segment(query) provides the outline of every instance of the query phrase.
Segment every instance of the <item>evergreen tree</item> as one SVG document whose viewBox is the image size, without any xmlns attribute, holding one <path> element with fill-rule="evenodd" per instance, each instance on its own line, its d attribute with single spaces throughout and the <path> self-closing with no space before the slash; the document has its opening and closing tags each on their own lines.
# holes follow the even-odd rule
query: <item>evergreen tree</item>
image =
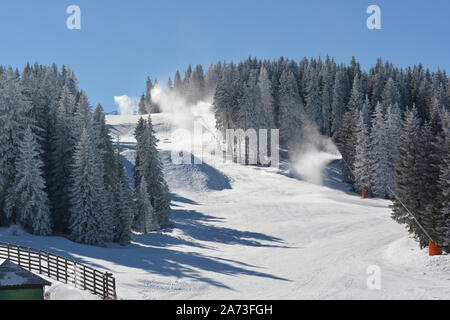
<svg viewBox="0 0 450 320">
<path fill-rule="evenodd" d="M 363 189 L 370 193 L 371 188 L 370 184 L 371 180 L 370 173 L 370 143 L 369 134 L 367 126 L 365 122 L 364 116 L 362 111 L 360 111 L 359 119 L 356 128 L 356 153 L 353 172 L 355 177 L 354 188 L 356 192 L 361 193 Z"/>
<path fill-rule="evenodd" d="M 355 150 L 356 142 L 356 126 L 358 118 L 359 112 L 358 108 L 354 108 L 347 111 L 344 116 L 339 138 L 337 140 L 337 145 L 339 149 L 342 156 L 342 173 L 343 181 L 353 184 L 354 182 L 354 175 L 353 171 L 355 159 L 356 149 Z"/>
<path fill-rule="evenodd" d="M 144 114 L 149 114 L 153 112 L 154 111 L 154 107 L 152 101 L 152 94 L 151 92 L 154 87 L 154 86 L 150 77 L 147 77 L 146 87 L 145 98 L 145 103 L 147 112 Z"/>
<path fill-rule="evenodd" d="M 139 186 L 140 184 L 141 176 L 141 172 L 135 168 L 139 168 L 141 164 L 141 160 L 142 156 L 140 151 L 144 149 L 143 143 L 143 139 L 142 139 L 146 124 L 146 121 L 141 117 L 138 121 L 137 125 L 134 132 L 134 135 L 137 142 L 136 145 L 136 156 L 134 170 L 134 176 L 133 178 L 135 186 Z"/>
<path fill-rule="evenodd" d="M 375 109 L 375 114 L 372 123 L 372 128 L 370 138 L 370 146 L 371 150 L 370 159 L 370 167 L 372 191 L 375 197 L 386 198 L 388 193 L 387 189 L 388 173 L 388 142 L 386 122 L 383 113 L 383 109 L 380 103 L 378 103 Z"/>
<path fill-rule="evenodd" d="M 182 87 L 181 92 L 183 96 L 187 96 L 189 95 L 190 87 L 190 81 L 192 73 L 192 68 L 190 64 L 189 64 L 184 76 L 182 84 Z"/>
<path fill-rule="evenodd" d="M 395 105 L 400 103 L 400 95 L 394 80 L 390 77 L 384 88 L 382 95 L 382 104 L 384 112 L 391 106 Z"/>
<path fill-rule="evenodd" d="M 275 111 L 275 102 L 273 96 L 273 87 L 266 68 L 262 67 L 259 75 L 258 82 L 259 91 L 261 96 L 261 103 L 262 107 L 261 108 L 261 115 L 265 118 L 263 127 L 267 129 L 275 129 L 275 117 L 274 119 Z"/>
<path fill-rule="evenodd" d="M 395 177 L 395 168 L 397 163 L 399 142 L 402 131 L 401 114 L 400 107 L 399 109 L 398 104 L 394 104 L 389 106 L 387 110 L 386 119 L 387 150 L 387 154 L 388 158 L 387 162 L 388 166 L 387 175 L 387 184 L 392 190 L 396 184 Z M 392 194 L 388 191 L 388 197 L 392 199 Z"/>
<path fill-rule="evenodd" d="M 302 126 L 304 121 L 304 107 L 298 91 L 298 87 L 293 72 L 283 72 L 283 73 L 280 79 L 279 98 L 279 111 L 280 133 L 280 144 L 288 144 Z"/>
<path fill-rule="evenodd" d="M 216 88 L 222 74 L 222 66 L 221 62 L 220 62 L 215 65 L 211 65 L 208 69 L 205 76 L 205 99 L 208 101 L 213 99 Z"/>
<path fill-rule="evenodd" d="M 120 160 L 118 170 L 122 171 L 119 177 L 119 182 L 117 198 L 117 211 L 118 223 L 116 228 L 116 232 L 115 239 L 122 245 L 128 244 L 131 240 L 131 230 L 134 217 L 134 209 L 133 194 L 128 175 L 124 166 L 120 158 L 120 153 L 118 156 Z"/>
<path fill-rule="evenodd" d="M 429 240 L 403 206 L 403 204 L 414 214 L 419 223 L 423 224 L 423 217 L 418 214 L 422 211 L 420 194 L 421 196 L 422 180 L 417 178 L 421 176 L 420 170 L 421 170 L 419 163 L 420 143 L 419 135 L 421 130 L 420 121 L 416 107 L 407 111 L 403 126 L 402 134 L 399 143 L 399 154 L 395 173 L 396 185 L 394 191 L 397 197 L 393 202 L 391 207 L 393 211 L 392 218 L 398 222 L 407 226 L 409 232 L 416 235 L 421 241 L 421 247 Z"/>
<path fill-rule="evenodd" d="M 148 113 L 147 107 L 146 103 L 145 94 L 142 94 L 139 102 L 138 109 L 138 114 L 140 115 L 144 115 Z"/>
<path fill-rule="evenodd" d="M 306 97 L 306 101 L 305 110 L 310 120 L 317 124 L 321 128 L 323 127 L 323 123 L 322 104 L 320 93 L 319 82 L 317 71 L 313 68 L 309 68 L 309 79 L 307 87 Z"/>
<path fill-rule="evenodd" d="M 262 124 L 260 119 L 257 118 L 258 107 L 261 105 L 256 101 L 260 100 L 255 91 L 259 92 L 259 88 L 256 87 L 257 90 L 248 89 L 247 85 L 243 84 L 243 94 L 239 101 L 239 108 L 236 123 L 239 129 L 241 129 L 246 132 L 249 129 L 258 129 L 260 125 L 265 125 L 265 120 Z M 237 141 L 239 153 L 241 152 L 241 146 L 244 145 L 245 153 L 244 157 L 240 154 L 237 155 L 241 158 L 237 160 L 241 163 L 249 164 L 250 151 L 249 148 L 249 142 L 247 138 L 245 138 L 245 141 Z M 256 154 L 256 150 L 252 150 Z M 255 162 L 250 164 L 256 164 Z M 253 94 L 250 92 L 253 91 Z"/>
<path fill-rule="evenodd" d="M 203 69 L 201 65 L 197 65 L 196 67 L 191 74 L 188 84 L 188 92 L 186 92 L 188 101 L 194 103 L 198 101 L 203 99 L 205 91 L 205 82 L 204 78 Z"/>
<path fill-rule="evenodd" d="M 0 223 L 6 223 L 6 217 L 2 218 L 3 202 L 7 196 L 13 183 L 16 172 L 15 163 L 18 153 L 18 147 L 20 144 L 26 127 L 34 124 L 34 120 L 30 114 L 31 106 L 30 102 L 22 93 L 22 88 L 19 78 L 10 66 L 4 75 L 0 90 Z"/>
<path fill-rule="evenodd" d="M 449 252 L 450 252 L 450 119 L 448 111 L 446 114 L 444 126 L 445 138 L 443 146 L 443 157 L 440 166 L 438 185 L 439 189 L 439 194 L 437 197 L 433 210 L 436 210 L 431 214 L 434 214 L 436 218 L 437 226 L 435 230 L 435 236 L 438 242 L 439 246 Z"/>
<path fill-rule="evenodd" d="M 19 144 L 19 152 L 15 164 L 17 173 L 15 177 L 14 187 L 9 192 L 6 202 L 6 208 L 7 215 L 15 217 L 17 221 L 27 230 L 34 234 L 46 236 L 51 234 L 52 230 L 49 203 L 47 194 L 45 190 L 45 183 L 42 170 L 43 164 L 40 158 L 41 150 L 32 132 L 30 126 L 24 133 L 23 141 Z"/>
<path fill-rule="evenodd" d="M 429 123 L 425 122 L 421 129 L 419 139 L 419 147 L 417 157 L 417 163 L 419 174 L 416 178 L 422 187 L 418 191 L 418 199 L 420 203 L 417 213 L 421 219 L 424 228 L 435 242 L 442 243 L 443 238 L 439 228 L 444 218 L 442 210 L 442 202 L 440 201 L 441 191 L 439 183 L 441 165 L 442 159 L 446 156 L 443 152 L 443 142 L 433 136 L 431 127 Z M 429 238 L 419 237 L 422 246 L 426 246 Z"/>
<path fill-rule="evenodd" d="M 168 186 L 163 176 L 162 165 L 157 147 L 157 140 L 154 134 L 151 118 L 150 116 L 147 121 L 140 137 L 140 141 L 136 151 L 139 156 L 139 164 L 135 168 L 135 176 L 140 178 L 134 182 L 139 186 L 143 185 L 141 180 L 145 180 L 151 203 L 156 215 L 158 224 L 161 228 L 165 228 L 169 226 L 169 215 L 171 214 L 170 203 L 170 197 L 168 191 Z M 139 187 L 137 195 L 138 199 L 143 196 L 140 195 L 141 189 Z"/>
<path fill-rule="evenodd" d="M 170 77 L 169 76 L 166 86 L 166 90 L 170 91 L 173 90 L 173 83 Z"/>
<path fill-rule="evenodd" d="M 106 195 L 103 178 L 103 171 L 101 157 L 93 142 L 92 136 L 93 136 L 92 130 L 89 126 L 83 130 L 74 155 L 74 162 L 72 176 L 74 182 L 71 190 L 71 214 L 70 235 L 71 239 L 77 242 L 93 245 L 102 245 L 109 240 L 107 234 L 105 234 L 105 210 L 104 206 L 106 201 L 105 197 Z"/>
<path fill-rule="evenodd" d="M 53 227 L 55 232 L 64 234 L 68 233 L 69 214 L 70 204 L 70 187 L 72 183 L 71 176 L 71 169 L 73 162 L 73 158 L 76 142 L 76 138 L 73 129 L 73 115 L 75 107 L 75 98 L 66 85 L 63 89 L 59 103 L 57 113 L 55 119 L 55 129 L 52 136 L 51 169 L 51 181 L 48 194 L 51 203 Z"/>
<path fill-rule="evenodd" d="M 234 120 L 240 96 L 240 91 L 241 85 L 239 75 L 235 69 L 234 65 L 230 65 L 227 69 L 225 69 L 221 78 L 217 86 L 216 92 L 215 92 L 213 105 L 216 121 L 216 127 L 224 136 L 227 129 L 235 128 Z"/>
<path fill-rule="evenodd" d="M 361 80 L 359 74 L 356 74 L 354 79 L 353 82 L 351 93 L 348 105 L 348 109 L 351 110 L 356 110 L 354 109 L 360 110 L 364 102 L 364 93 L 363 95 Z"/>
<path fill-rule="evenodd" d="M 339 143 L 339 140 L 342 135 L 341 131 L 343 128 L 343 121 L 346 110 L 345 108 L 346 104 L 346 97 L 345 78 L 345 74 L 343 70 L 338 70 L 336 74 L 333 92 L 332 105 L 332 117 L 331 132 L 333 137 L 335 141 Z"/>
<path fill-rule="evenodd" d="M 326 135 L 327 136 L 331 136 L 331 132 L 332 128 L 331 129 L 332 119 L 332 104 L 331 85 L 328 80 L 324 82 L 321 93 L 322 109 L 322 111 L 321 109 L 323 119 L 322 134 Z"/>
<path fill-rule="evenodd" d="M 103 162 L 104 173 L 103 177 L 104 177 L 105 188 L 109 188 L 114 189 L 118 184 L 118 178 L 119 172 L 117 171 L 114 150 L 113 143 L 111 139 L 110 132 L 106 124 L 105 114 L 101 105 L 98 105 L 93 115 L 93 124 L 96 146 L 101 155 Z"/>
<path fill-rule="evenodd" d="M 158 218 L 153 208 L 147 186 L 146 180 L 142 178 L 140 185 L 138 186 L 137 210 L 137 215 L 134 228 L 137 232 L 144 233 L 149 233 L 160 229 L 158 222 Z"/>
<path fill-rule="evenodd" d="M 174 90 L 179 93 L 181 92 L 182 88 L 182 82 L 180 74 L 178 70 L 177 69 L 174 79 Z"/>
</svg>

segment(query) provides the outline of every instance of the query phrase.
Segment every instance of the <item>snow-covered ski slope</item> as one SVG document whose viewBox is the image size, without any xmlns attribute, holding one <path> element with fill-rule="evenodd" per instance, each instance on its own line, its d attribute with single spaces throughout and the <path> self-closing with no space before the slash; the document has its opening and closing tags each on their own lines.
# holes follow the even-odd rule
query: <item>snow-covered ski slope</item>
<svg viewBox="0 0 450 320">
<path fill-rule="evenodd" d="M 427 257 L 427 250 L 419 250 L 417 243 L 408 237 L 407 232 L 390 218 L 389 201 L 376 199 L 363 200 L 357 195 L 348 191 L 348 186 L 339 181 L 339 166 L 335 161 L 326 167 L 323 185 L 315 185 L 294 177 L 286 170 L 277 171 L 273 169 L 243 166 L 235 164 L 207 163 L 196 165 L 174 165 L 169 160 L 170 151 L 174 148 L 171 138 L 171 114 L 152 115 L 164 160 L 165 172 L 173 199 L 173 229 L 146 235 L 134 234 L 132 244 L 126 247 L 115 245 L 103 248 L 80 245 L 59 237 L 38 237 L 21 234 L 15 237 L 10 229 L 0 229 L 0 240 L 39 248 L 82 261 L 100 269 L 112 272 L 116 278 L 119 298 L 127 299 L 450 299 L 450 256 Z M 139 116 L 106 116 L 113 133 L 119 135 L 130 172 L 133 164 L 135 143 L 133 132 Z M 52 298 L 69 298 L 88 299 L 88 295 L 56 283 L 52 290 Z M 380 290 L 369 290 L 367 284 L 369 266 L 378 266 L 380 271 Z"/>
</svg>

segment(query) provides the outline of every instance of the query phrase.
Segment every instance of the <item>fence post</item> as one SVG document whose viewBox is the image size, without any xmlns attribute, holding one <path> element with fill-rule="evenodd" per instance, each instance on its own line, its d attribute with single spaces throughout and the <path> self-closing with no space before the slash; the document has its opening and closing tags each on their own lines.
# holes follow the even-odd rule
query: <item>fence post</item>
<svg viewBox="0 0 450 320">
<path fill-rule="evenodd" d="M 57 281 L 59 281 L 59 258 L 60 257 L 56 256 L 56 267 L 57 277 Z"/>
<path fill-rule="evenodd" d="M 50 270 L 50 263 L 49 254 L 47 251 L 47 265 L 48 277 L 52 276 L 51 275 Z"/>
<path fill-rule="evenodd" d="M 29 268 L 30 272 L 32 270 L 31 267 L 32 269 L 31 262 L 31 248 L 28 248 L 28 260 Z"/>
<path fill-rule="evenodd" d="M 76 288 L 77 286 L 77 264 L 75 261 L 73 268 L 74 266 L 74 278 L 73 282 L 75 286 Z"/>
<path fill-rule="evenodd" d="M 96 294 L 96 271 L 94 268 L 93 275 L 93 282 L 94 290 L 94 294 Z"/>
<path fill-rule="evenodd" d="M 39 274 L 43 273 L 42 272 L 41 257 L 41 250 L 38 251 L 39 268 Z"/>
<path fill-rule="evenodd" d="M 67 266 L 67 257 L 65 260 L 65 282 L 67 285 L 68 281 L 68 277 Z"/>
<path fill-rule="evenodd" d="M 112 280 L 113 288 L 114 300 L 117 300 L 116 285 L 115 279 L 113 276 Z"/>
<path fill-rule="evenodd" d="M 106 275 L 106 298 L 109 299 L 110 299 L 109 294 L 109 277 L 113 275 L 107 272 Z"/>
<path fill-rule="evenodd" d="M 85 267 L 83 264 L 83 289 L 86 290 L 86 276 Z"/>
<path fill-rule="evenodd" d="M 107 286 L 106 281 L 107 283 L 107 272 L 106 274 L 102 274 L 103 282 L 103 300 L 107 300 L 107 292 L 106 290 Z"/>
</svg>

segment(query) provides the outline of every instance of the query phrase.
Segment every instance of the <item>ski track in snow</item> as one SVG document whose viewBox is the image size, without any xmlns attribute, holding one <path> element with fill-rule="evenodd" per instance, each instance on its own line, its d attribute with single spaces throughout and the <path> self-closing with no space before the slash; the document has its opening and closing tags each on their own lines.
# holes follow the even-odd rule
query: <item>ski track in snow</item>
<svg viewBox="0 0 450 320">
<path fill-rule="evenodd" d="M 163 156 L 166 176 L 171 190 L 174 228 L 146 235 L 134 234 L 132 243 L 124 248 L 113 243 L 107 248 L 92 247 L 73 243 L 64 238 L 31 236 L 13 229 L 0 229 L 0 241 L 29 246 L 53 252 L 113 273 L 116 278 L 118 296 L 122 299 L 448 299 L 450 295 L 450 260 L 448 255 L 428 257 L 427 250 L 420 250 L 417 243 L 409 238 L 405 229 L 390 218 L 389 200 L 363 199 L 348 190 L 348 186 L 339 181 L 339 166 L 334 162 L 325 169 L 324 186 L 308 183 L 297 178 L 282 167 L 280 173 L 268 168 L 249 167 L 233 164 L 174 165 L 168 161 L 171 149 L 169 114 L 152 115 L 153 122 Z M 106 116 L 113 134 L 120 136 L 127 168 L 132 173 L 135 144 L 133 133 L 138 116 Z M 89 294 L 53 281 L 50 291 L 52 299 L 97 299 Z M 369 290 L 366 283 L 368 276 L 366 270 L 372 264 L 381 268 L 381 290 Z"/>
</svg>

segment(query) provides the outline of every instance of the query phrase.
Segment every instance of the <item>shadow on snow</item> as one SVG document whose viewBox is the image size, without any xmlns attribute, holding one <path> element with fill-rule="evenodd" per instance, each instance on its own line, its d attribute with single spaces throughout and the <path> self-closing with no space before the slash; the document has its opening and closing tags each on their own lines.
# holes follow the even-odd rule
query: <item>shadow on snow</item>
<svg viewBox="0 0 450 320">
<path fill-rule="evenodd" d="M 0 233 L 0 240 L 16 244 L 43 249 L 73 260 L 90 265 L 101 270 L 107 270 L 116 275 L 133 272 L 129 270 L 121 271 L 120 266 L 138 269 L 142 269 L 145 273 L 182 279 L 190 279 L 214 286 L 234 290 L 225 284 L 213 279 L 211 274 L 205 276 L 204 272 L 233 276 L 246 275 L 284 281 L 290 280 L 261 271 L 262 268 L 232 259 L 226 259 L 203 253 L 167 248 L 173 246 L 182 246 L 205 249 L 214 249 L 212 243 L 258 247 L 286 248 L 282 240 L 260 233 L 239 230 L 216 226 L 211 223 L 221 223 L 224 219 L 203 214 L 194 210 L 182 210 L 174 209 L 171 219 L 175 226 L 174 232 L 178 230 L 184 235 L 179 237 L 173 232 L 169 233 L 168 230 L 146 234 L 133 234 L 132 243 L 124 247 L 114 244 L 109 244 L 107 248 L 89 246 L 74 243 L 65 238 L 53 237 L 40 237 L 25 235 L 20 237 L 7 235 Z M 100 260 L 107 261 L 119 266 L 113 270 L 104 267 Z M 196 203 L 188 199 L 178 196 L 177 201 L 188 203 Z"/>
</svg>

